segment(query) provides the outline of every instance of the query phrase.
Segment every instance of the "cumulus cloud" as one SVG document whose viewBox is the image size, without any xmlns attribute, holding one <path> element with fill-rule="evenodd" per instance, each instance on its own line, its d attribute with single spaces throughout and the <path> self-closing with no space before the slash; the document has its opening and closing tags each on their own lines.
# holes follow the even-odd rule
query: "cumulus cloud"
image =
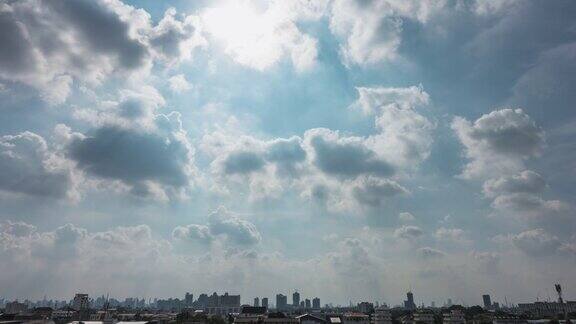
<svg viewBox="0 0 576 324">
<path fill-rule="evenodd" d="M 0 23 L 3 31 L 0 35 L 0 41 L 3 45 L 0 50 L 0 78 L 25 84 L 39 90 L 40 96 L 50 103 L 59 104 L 65 102 L 74 83 L 95 85 L 103 82 L 110 74 L 127 75 L 138 73 L 147 73 L 156 58 L 168 63 L 188 59 L 195 48 L 203 46 L 204 42 L 196 25 L 197 18 L 189 16 L 179 22 L 173 9 L 168 10 L 157 26 L 152 25 L 150 16 L 144 9 L 138 9 L 118 1 L 50 1 L 26 0 L 17 2 L 3 3 L 0 9 Z"/>
<path fill-rule="evenodd" d="M 210 243 L 221 239 L 233 246 L 252 246 L 261 242 L 261 236 L 255 225 L 238 217 L 223 207 L 220 207 L 209 215 L 207 225 L 201 225 L 193 224 L 185 226 L 179 226 L 174 229 L 172 233 L 173 237 L 180 240 L 201 241 L 199 242 Z"/>
<path fill-rule="evenodd" d="M 176 9 L 170 7 L 165 13 L 160 22 L 149 31 L 149 41 L 153 50 L 161 59 L 173 64 L 185 60 L 190 59 L 195 49 L 204 47 L 208 44 L 201 32 L 201 25 L 199 17 L 191 15 L 182 17 L 182 20 L 178 20 Z"/>
<path fill-rule="evenodd" d="M 361 109 L 365 114 L 373 114 L 377 113 L 391 105 L 396 105 L 404 109 L 411 109 L 411 108 L 428 104 L 430 100 L 428 95 L 421 86 L 413 86 L 404 88 L 386 87 L 357 87 L 358 95 L 358 99 L 354 105 Z"/>
<path fill-rule="evenodd" d="M 341 54 L 345 64 L 369 65 L 393 60 L 398 58 L 398 53 L 402 40 L 402 30 L 403 20 L 408 19 L 413 22 L 426 23 L 427 19 L 444 6 L 444 1 L 431 2 L 411 1 L 377 0 L 371 1 L 337 0 L 332 4 L 330 19 L 330 29 L 341 41 Z"/>
<path fill-rule="evenodd" d="M 142 130 L 126 128 L 115 126 L 103 126 L 96 129 L 93 133 L 86 135 L 78 135 L 71 139 L 67 147 L 67 154 L 76 164 L 79 169 L 92 176 L 112 180 L 119 180 L 135 189 L 133 193 L 141 195 L 150 195 L 152 188 L 148 186 L 149 182 L 175 189 L 182 189 L 189 185 L 194 172 L 193 157 L 194 151 L 180 125 L 179 114 L 173 113 L 167 115 L 155 115 L 156 130 Z"/>
<path fill-rule="evenodd" d="M 416 166 L 429 156 L 433 139 L 432 132 L 435 128 L 434 124 L 421 114 L 418 109 L 429 104 L 429 95 L 420 87 L 413 86 L 404 88 L 382 87 L 375 87 L 371 88 L 363 87 L 357 88 L 359 96 L 357 101 L 351 107 L 357 108 L 366 113 L 375 115 L 375 126 L 378 133 L 370 137 L 365 141 L 379 154 L 397 167 L 406 169 Z"/>
<path fill-rule="evenodd" d="M 534 256 L 539 256 L 550 255 L 556 253 L 561 244 L 557 237 L 548 233 L 542 229 L 536 229 L 523 232 L 516 235 L 512 236 L 512 243 L 519 249 L 529 255 Z"/>
<path fill-rule="evenodd" d="M 169 85 L 170 88 L 173 92 L 178 93 L 191 89 L 192 87 L 183 74 L 179 74 L 173 76 L 168 79 Z"/>
<path fill-rule="evenodd" d="M 424 232 L 421 228 L 417 226 L 408 225 L 404 225 L 394 230 L 394 235 L 396 238 L 400 238 L 404 239 L 411 240 L 421 237 L 424 233 Z"/>
<path fill-rule="evenodd" d="M 403 222 L 410 222 L 415 220 L 415 219 L 414 215 L 408 212 L 400 212 L 398 216 L 399 220 Z"/>
<path fill-rule="evenodd" d="M 341 137 L 338 132 L 325 129 L 314 129 L 306 132 L 305 137 L 305 142 L 311 149 L 314 154 L 314 163 L 319 169 L 325 173 L 337 176 L 346 177 L 355 177 L 364 174 L 379 176 L 389 176 L 394 173 L 394 169 L 391 164 L 377 156 L 376 153 L 366 146 L 362 138 L 358 137 Z"/>
<path fill-rule="evenodd" d="M 375 207 L 382 205 L 385 199 L 393 196 L 410 193 L 409 191 L 397 183 L 387 179 L 382 179 L 374 177 L 362 177 L 353 188 L 353 194 L 356 200 L 363 204 Z"/>
<path fill-rule="evenodd" d="M 254 152 L 232 152 L 224 161 L 224 172 L 227 174 L 245 174 L 257 171 L 262 169 L 265 162 L 261 156 Z"/>
<path fill-rule="evenodd" d="M 544 190 L 547 184 L 544 178 L 538 173 L 529 170 L 525 170 L 517 174 L 509 176 L 503 176 L 499 178 L 486 181 L 483 186 L 484 194 L 489 197 L 494 197 L 501 194 L 512 193 L 524 193 L 539 194 Z"/>
<path fill-rule="evenodd" d="M 474 178 L 498 175 L 522 170 L 524 159 L 539 155 L 544 145 L 544 132 L 537 126 L 533 120 L 520 109 L 502 109 L 483 115 L 473 123 L 457 116 L 452 123 L 452 128 L 465 148 L 465 155 L 470 160 L 462 172 L 462 176 L 466 178 Z"/>
<path fill-rule="evenodd" d="M 425 259 L 435 259 L 444 257 L 446 254 L 445 252 L 429 247 L 422 247 L 417 249 L 419 256 Z"/>
<path fill-rule="evenodd" d="M 44 138 L 32 132 L 25 132 L 15 135 L 0 136 L 0 190 L 12 193 L 43 197 L 61 198 L 66 197 L 75 197 L 74 186 L 74 179 L 70 167 L 66 161 L 56 154 L 54 150 L 50 149 Z"/>
<path fill-rule="evenodd" d="M 311 36 L 301 31 L 297 23 L 303 21 L 320 18 L 323 8 L 322 1 L 315 3 L 300 1 L 287 4 L 281 1 L 267 3 L 264 9 L 258 8 L 249 2 L 228 1 L 217 6 L 204 10 L 201 15 L 202 20 L 206 27 L 207 33 L 224 47 L 225 52 L 237 63 L 262 71 L 270 68 L 283 59 L 289 59 L 296 70 L 302 72 L 310 69 L 315 65 L 318 53 L 317 40 Z"/>
<path fill-rule="evenodd" d="M 205 135 L 201 142 L 201 150 L 212 158 L 211 168 L 219 187 L 229 187 L 230 183 L 245 185 L 246 181 L 262 195 L 277 195 L 287 189 L 297 189 L 301 196 L 338 210 L 344 210 L 362 206 L 378 207 L 389 197 L 410 193 L 399 181 L 402 175 L 399 171 L 412 171 L 429 155 L 434 125 L 416 111 L 416 107 L 428 104 L 428 94 L 420 87 L 403 88 L 361 88 L 359 101 L 352 105 L 376 114 L 376 134 L 363 137 L 359 136 L 343 135 L 338 131 L 322 128 L 308 129 L 302 137 L 278 138 L 266 141 L 249 136 L 218 131 Z"/>
</svg>

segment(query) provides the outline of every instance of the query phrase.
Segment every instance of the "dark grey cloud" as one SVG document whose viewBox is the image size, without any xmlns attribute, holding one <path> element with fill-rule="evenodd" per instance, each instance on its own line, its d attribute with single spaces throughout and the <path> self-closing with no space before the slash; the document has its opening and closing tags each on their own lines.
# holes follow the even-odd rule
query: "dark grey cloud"
<svg viewBox="0 0 576 324">
<path fill-rule="evenodd" d="M 278 170 L 281 174 L 295 174 L 297 164 L 305 161 L 306 157 L 306 152 L 302 146 L 301 139 L 298 137 L 293 137 L 288 139 L 277 139 L 271 142 L 267 148 L 266 156 L 266 160 L 276 163 Z"/>
<path fill-rule="evenodd" d="M 31 132 L 26 132 L 16 135 L 8 135 L 0 137 L 0 190 L 16 193 L 43 197 L 64 198 L 72 187 L 72 177 L 69 169 L 62 160 L 57 157 L 49 148 L 45 140 L 40 136 Z"/>
<path fill-rule="evenodd" d="M 394 169 L 392 165 L 385 161 L 377 157 L 375 153 L 360 142 L 355 142 L 339 141 L 326 138 L 323 134 L 318 132 L 310 134 L 309 142 L 314 151 L 315 155 L 314 163 L 320 170 L 328 174 L 345 177 L 354 177 L 364 174 L 369 174 L 379 176 L 389 176 L 394 173 Z"/>
<path fill-rule="evenodd" d="M 99 54 L 111 54 L 116 56 L 121 67 L 129 69 L 137 68 L 143 65 L 148 54 L 145 46 L 138 41 L 129 36 L 129 24 L 121 20 L 118 14 L 98 1 L 81 0 L 77 1 L 55 0 L 43 2 L 47 5 L 57 14 L 61 21 L 69 23 L 73 31 L 79 33 L 91 50 Z"/>
<path fill-rule="evenodd" d="M 517 154 L 523 156 L 530 156 L 539 153 L 542 147 L 544 140 L 544 132 L 521 110 L 504 109 L 499 111 L 495 111 L 483 116 L 475 121 L 474 125 L 469 134 L 473 140 L 486 143 L 488 147 L 501 154 Z"/>
<path fill-rule="evenodd" d="M 489 114 L 485 114 L 472 123 L 457 116 L 452 123 L 452 128 L 465 148 L 466 155 L 470 160 L 463 172 L 464 177 L 475 177 L 498 176 L 511 172 L 518 172 L 524 169 L 524 160 L 539 155 L 542 151 L 545 144 L 544 131 L 521 109 L 504 109 L 493 111 Z"/>
<path fill-rule="evenodd" d="M 195 17 L 191 16 L 184 17 L 181 21 L 177 19 L 175 8 L 169 8 L 166 12 L 162 20 L 150 31 L 150 44 L 155 51 L 163 58 L 167 60 L 182 60 L 190 57 L 194 49 L 205 45 L 206 41 L 200 34 L 199 27 L 199 23 Z"/>
<path fill-rule="evenodd" d="M 239 152 L 234 152 L 228 155 L 223 162 L 224 172 L 227 174 L 246 174 L 258 171 L 264 168 L 265 162 L 262 156 L 256 152 L 244 151 Z"/>
<path fill-rule="evenodd" d="M 164 185 L 175 187 L 184 187 L 188 185 L 191 174 L 193 150 L 185 137 L 182 133 L 169 133 L 160 131 L 131 129 L 114 126 L 104 126 L 97 129 L 91 135 L 74 139 L 68 146 L 68 156 L 76 162 L 78 167 L 91 175 L 104 178 L 119 180 L 131 185 L 136 185 L 146 181 L 151 181 Z M 168 121 L 161 117 L 162 127 L 169 127 Z"/>
<path fill-rule="evenodd" d="M 418 227 L 409 225 L 404 225 L 394 231 L 394 236 L 398 238 L 409 239 L 409 240 L 417 238 L 423 235 L 424 231 Z"/>
<path fill-rule="evenodd" d="M 0 43 L 3 46 L 0 46 L 0 70 L 10 73 L 21 73 L 34 70 L 36 63 L 36 58 L 27 35 L 26 34 L 26 30 L 10 11 L 5 11 L 0 8 Z"/>
<path fill-rule="evenodd" d="M 435 259 L 444 257 L 446 254 L 445 252 L 429 247 L 424 247 L 417 249 L 417 251 L 420 257 L 427 259 Z"/>
<path fill-rule="evenodd" d="M 382 205 L 386 198 L 389 198 L 397 195 L 409 193 L 407 192 L 409 191 L 394 181 L 385 179 L 381 179 L 373 177 L 367 177 L 360 179 L 360 183 L 353 188 L 353 194 L 355 199 L 362 204 L 368 205 L 373 207 L 377 207 Z"/>
<path fill-rule="evenodd" d="M 530 193 L 537 194 L 542 192 L 546 187 L 546 180 L 539 174 L 529 170 L 525 170 L 516 175 L 506 176 L 486 181 L 483 187 L 484 193 L 488 196 L 493 197 L 500 194 L 513 193 Z"/>
</svg>

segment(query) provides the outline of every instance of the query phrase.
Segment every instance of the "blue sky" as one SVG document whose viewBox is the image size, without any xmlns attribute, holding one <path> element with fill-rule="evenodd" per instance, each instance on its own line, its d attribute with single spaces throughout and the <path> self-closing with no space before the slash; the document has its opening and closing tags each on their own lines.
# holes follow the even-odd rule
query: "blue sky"
<svg viewBox="0 0 576 324">
<path fill-rule="evenodd" d="M 543 296 L 555 281 L 563 284 L 569 298 L 576 287 L 572 268 L 576 259 L 574 196 L 576 38 L 574 20 L 576 5 L 569 1 L 443 1 L 431 2 L 386 0 L 264 1 L 51 1 L 27 0 L 0 4 L 0 236 L 0 291 L 12 298 L 69 297 L 77 291 L 120 296 L 172 296 L 213 291 L 241 293 L 244 300 L 294 291 L 335 303 L 366 300 L 397 304 L 410 286 L 420 301 L 480 303 L 481 294 L 488 293 L 496 300 L 528 301 Z"/>
</svg>

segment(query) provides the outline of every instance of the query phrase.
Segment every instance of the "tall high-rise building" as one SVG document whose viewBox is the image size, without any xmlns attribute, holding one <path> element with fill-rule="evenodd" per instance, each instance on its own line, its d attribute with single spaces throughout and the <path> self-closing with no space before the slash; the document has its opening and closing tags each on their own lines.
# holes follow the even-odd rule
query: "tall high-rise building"
<svg viewBox="0 0 576 324">
<path fill-rule="evenodd" d="M 486 294 L 482 296 L 483 300 L 484 308 L 486 309 L 490 309 L 492 306 L 491 299 L 490 295 Z"/>
<path fill-rule="evenodd" d="M 294 307 L 299 307 L 300 303 L 300 294 L 296 291 L 293 293 L 292 300 L 293 303 L 292 303 Z"/>
<path fill-rule="evenodd" d="M 260 306 L 260 301 L 258 297 L 255 297 L 254 300 L 253 306 L 258 307 Z"/>
<path fill-rule="evenodd" d="M 75 310 L 79 311 L 80 310 L 84 310 L 89 308 L 89 298 L 88 294 L 76 294 L 73 300 L 73 304 L 72 306 Z"/>
<path fill-rule="evenodd" d="M 282 294 L 277 294 L 276 297 L 276 309 L 279 310 L 286 310 L 287 308 L 287 296 L 286 296 Z"/>
<path fill-rule="evenodd" d="M 185 306 L 188 307 L 192 306 L 193 302 L 193 294 L 187 292 L 185 295 Z"/>
<path fill-rule="evenodd" d="M 307 298 L 305 300 L 305 307 L 306 309 L 310 309 L 311 307 L 311 300 Z"/>
<path fill-rule="evenodd" d="M 264 307 L 268 308 L 268 299 L 269 298 L 265 297 L 263 298 L 262 299 L 262 307 Z"/>
<path fill-rule="evenodd" d="M 320 299 L 318 297 L 314 297 L 312 301 L 312 305 L 313 309 L 319 309 L 321 308 L 320 303 Z"/>
<path fill-rule="evenodd" d="M 413 294 L 410 290 L 408 293 L 407 291 L 407 300 L 404 301 L 404 307 L 407 309 L 412 310 L 416 309 L 416 304 L 415 306 Z"/>
</svg>

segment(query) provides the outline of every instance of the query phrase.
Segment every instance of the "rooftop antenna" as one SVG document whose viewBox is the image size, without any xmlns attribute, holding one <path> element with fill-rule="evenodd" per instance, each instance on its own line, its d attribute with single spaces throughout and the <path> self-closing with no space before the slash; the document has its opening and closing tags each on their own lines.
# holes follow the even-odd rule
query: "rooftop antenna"
<svg viewBox="0 0 576 324">
<path fill-rule="evenodd" d="M 555 283 L 555 288 L 558 294 L 558 302 L 561 304 L 563 304 L 562 291 L 561 286 L 558 282 L 556 285 Z M 569 321 L 568 315 L 567 308 L 562 305 L 564 312 L 565 323 L 568 323 Z"/>
</svg>

